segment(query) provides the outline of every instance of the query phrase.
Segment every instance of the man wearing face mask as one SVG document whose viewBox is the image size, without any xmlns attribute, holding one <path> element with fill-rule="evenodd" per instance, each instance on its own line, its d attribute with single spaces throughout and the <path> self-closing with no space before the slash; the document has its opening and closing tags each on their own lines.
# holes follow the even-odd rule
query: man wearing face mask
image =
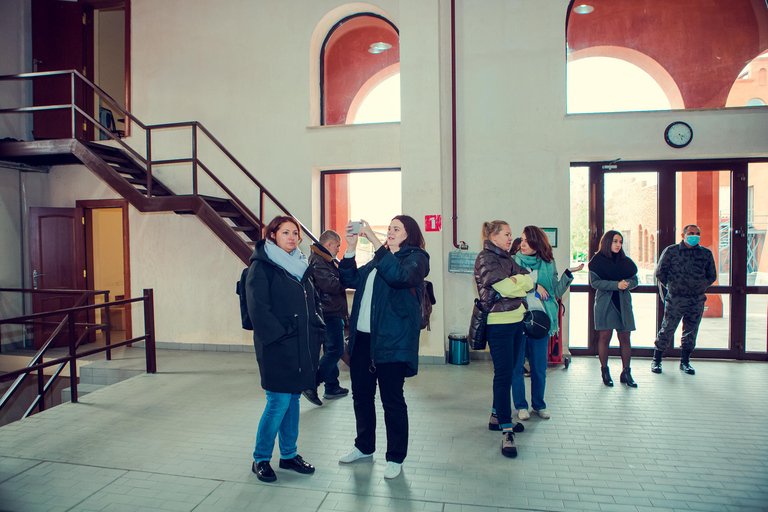
<svg viewBox="0 0 768 512">
<path fill-rule="evenodd" d="M 662 373 L 661 362 L 664 353 L 672 341 L 681 318 L 683 322 L 682 351 L 680 370 L 689 375 L 694 375 L 695 371 L 690 364 L 690 356 L 695 347 L 695 343 L 706 300 L 705 290 L 718 279 L 715 262 L 711 251 L 699 245 L 701 230 L 697 225 L 688 225 L 684 228 L 681 242 L 666 248 L 661 254 L 655 272 L 656 279 L 668 290 L 664 302 L 664 315 L 661 327 L 656 339 L 651 369 L 652 373 Z"/>
</svg>

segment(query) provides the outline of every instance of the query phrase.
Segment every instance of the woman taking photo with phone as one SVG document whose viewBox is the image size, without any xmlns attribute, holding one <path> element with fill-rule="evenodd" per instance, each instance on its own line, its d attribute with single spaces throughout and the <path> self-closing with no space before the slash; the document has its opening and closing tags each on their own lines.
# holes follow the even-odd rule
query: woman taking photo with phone
<svg viewBox="0 0 768 512">
<path fill-rule="evenodd" d="M 589 275 L 590 285 L 597 290 L 594 303 L 594 315 L 595 329 L 598 333 L 598 352 L 603 383 L 610 388 L 614 385 L 607 365 L 610 340 L 615 329 L 619 342 L 623 369 L 619 381 L 631 387 L 638 387 L 631 376 L 630 367 L 631 350 L 630 334 L 635 328 L 630 291 L 638 286 L 637 266 L 623 251 L 623 237 L 620 232 L 612 230 L 605 233 L 601 239 L 599 252 L 595 254 L 589 263 Z"/>
<path fill-rule="evenodd" d="M 561 277 L 558 274 L 551 246 L 547 236 L 542 229 L 536 226 L 526 226 L 523 231 L 519 249 L 514 255 L 515 262 L 529 271 L 535 287 L 528 293 L 526 298 L 529 310 L 541 310 L 545 312 L 550 322 L 549 332 L 543 337 L 535 338 L 524 334 L 530 366 L 531 378 L 531 409 L 543 419 L 547 419 L 551 417 L 544 400 L 547 367 L 549 339 L 559 332 L 558 318 L 559 306 L 557 300 L 561 298 L 573 280 L 572 272 L 577 272 L 583 268 L 583 264 L 566 270 Z M 515 407 L 521 420 L 526 420 L 530 418 L 525 392 L 523 361 L 521 359 L 513 370 L 512 383 L 512 390 Z"/>
<path fill-rule="evenodd" d="M 497 220 L 490 222 L 484 222 L 482 227 L 483 249 L 476 259 L 474 273 L 478 294 L 484 310 L 488 312 L 486 334 L 494 368 L 493 389 L 493 408 L 489 428 L 497 424 L 502 433 L 501 454 L 507 457 L 517 457 L 517 450 L 514 439 L 514 428 L 510 392 L 513 370 L 518 364 L 522 367 L 525 347 L 523 333 L 522 322 L 526 309 L 524 300 L 528 291 L 533 288 L 533 282 L 527 271 L 518 265 L 508 252 L 513 240 L 510 226 L 504 221 Z"/>
<path fill-rule="evenodd" d="M 424 249 L 425 243 L 418 223 L 410 216 L 400 215 L 392 219 L 387 231 L 386 243 L 382 244 L 366 221 L 359 224 L 348 223 L 346 231 L 347 248 L 339 266 L 341 285 L 355 290 L 350 322 L 348 350 L 350 357 L 350 372 L 357 433 L 354 450 L 340 458 L 341 463 L 350 463 L 362 459 L 371 460 L 375 450 L 376 410 L 374 400 L 378 383 L 384 414 L 387 442 L 385 478 L 390 479 L 400 475 L 408 444 L 408 414 L 403 392 L 405 378 L 417 375 L 421 311 L 422 285 L 429 272 L 429 256 Z M 355 253 L 359 236 L 366 238 L 375 248 L 374 259 L 358 269 L 355 259 Z"/>
<path fill-rule="evenodd" d="M 276 436 L 279 436 L 280 468 L 307 474 L 313 473 L 315 468 L 298 455 L 296 443 L 299 431 L 299 398 L 302 391 L 314 387 L 319 355 L 319 348 L 325 329 L 311 276 L 313 271 L 298 247 L 301 239 L 298 221 L 288 216 L 276 216 L 265 229 L 265 239 L 256 243 L 246 281 L 248 315 L 253 326 L 255 350 L 263 388 L 266 392 L 267 403 L 258 427 L 252 470 L 262 482 L 273 482 L 277 478 L 270 464 Z"/>
</svg>

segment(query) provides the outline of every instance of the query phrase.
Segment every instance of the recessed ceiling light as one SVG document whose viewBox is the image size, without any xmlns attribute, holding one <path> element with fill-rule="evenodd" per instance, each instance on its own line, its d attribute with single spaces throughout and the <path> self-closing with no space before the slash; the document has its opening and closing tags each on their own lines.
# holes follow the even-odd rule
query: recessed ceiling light
<svg viewBox="0 0 768 512">
<path fill-rule="evenodd" d="M 594 7 L 590 5 L 582 4 L 577 6 L 572 10 L 578 14 L 588 14 L 594 11 Z"/>
<path fill-rule="evenodd" d="M 378 42 L 376 43 L 372 43 L 369 48 L 368 52 L 374 54 L 378 54 L 391 48 L 393 46 L 384 42 Z"/>
</svg>

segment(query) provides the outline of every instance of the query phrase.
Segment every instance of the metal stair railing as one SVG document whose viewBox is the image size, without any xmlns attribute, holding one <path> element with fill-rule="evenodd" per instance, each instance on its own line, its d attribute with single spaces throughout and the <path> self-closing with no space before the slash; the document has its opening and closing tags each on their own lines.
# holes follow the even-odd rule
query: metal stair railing
<svg viewBox="0 0 768 512">
<path fill-rule="evenodd" d="M 152 200 L 152 176 L 153 166 L 174 163 L 191 163 L 193 188 L 191 196 L 200 197 L 198 190 L 198 166 L 202 169 L 212 180 L 258 227 L 265 226 L 265 199 L 271 201 L 283 214 L 295 218 L 281 202 L 260 183 L 233 154 L 198 121 L 152 125 L 146 125 L 124 108 L 107 93 L 76 70 L 63 70 L 46 72 L 5 75 L 0 76 L 0 81 L 33 80 L 37 78 L 59 75 L 70 75 L 70 103 L 66 104 L 9 108 L 0 109 L 0 115 L 26 113 L 50 110 L 70 109 L 71 121 L 71 138 L 76 139 L 76 114 L 82 115 L 84 119 L 116 143 L 138 164 L 147 172 L 147 198 Z M 145 157 L 75 103 L 76 80 L 79 80 L 101 98 L 109 103 L 128 119 L 145 132 L 144 147 Z M 198 132 L 202 133 L 258 190 L 259 203 L 259 216 L 255 215 L 213 171 L 198 158 Z M 192 127 L 192 156 L 176 159 L 152 160 L 152 135 L 160 130 L 181 128 Z M 300 229 L 314 242 L 318 241 L 312 232 L 297 219 Z M 182 197 L 186 194 L 176 194 Z"/>
<path fill-rule="evenodd" d="M 78 382 L 76 359 L 102 352 L 107 352 L 107 359 L 111 359 L 111 350 L 142 341 L 145 342 L 146 365 L 147 373 L 157 373 L 154 324 L 154 302 L 152 289 L 145 289 L 142 297 L 89 305 L 80 305 L 87 297 L 107 293 L 103 291 L 64 290 L 65 293 L 84 292 L 74 307 L 0 320 L 0 325 L 23 324 L 27 325 L 42 321 L 46 316 L 65 315 L 52 334 L 26 367 L 0 375 L 0 382 L 15 380 L 0 400 L 0 411 L 7 404 L 26 378 L 36 371 L 38 379 L 38 393 L 22 417 L 27 418 L 36 407 L 41 413 L 45 408 L 45 395 L 55 382 L 66 365 L 69 365 L 71 396 L 72 403 L 78 402 L 77 388 Z M 81 352 L 76 352 L 92 329 L 110 331 L 110 320 L 109 311 L 110 307 L 122 306 L 143 301 L 144 311 L 145 334 L 122 342 L 111 344 L 106 335 L 107 345 Z M 67 327 L 69 352 L 67 356 L 48 361 L 43 361 L 43 355 L 50 348 L 53 340 Z M 75 314 L 94 310 L 104 308 L 107 324 L 96 324 L 76 323 Z M 49 380 L 44 383 L 44 369 L 59 365 Z M 86 326 L 81 334 L 77 337 L 76 326 Z M 0 291 L 21 291 L 21 289 L 2 288 Z M 59 293 L 63 290 L 55 290 L 51 292 Z"/>
</svg>

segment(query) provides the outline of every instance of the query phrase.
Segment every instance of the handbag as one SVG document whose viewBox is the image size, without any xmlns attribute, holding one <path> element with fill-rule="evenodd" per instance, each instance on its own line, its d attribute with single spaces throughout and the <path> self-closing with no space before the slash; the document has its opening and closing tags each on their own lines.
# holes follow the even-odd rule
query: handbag
<svg viewBox="0 0 768 512">
<path fill-rule="evenodd" d="M 530 338 L 539 339 L 547 337 L 551 326 L 551 321 L 548 315 L 544 310 L 534 309 L 526 312 L 523 319 L 523 328 L 526 335 Z"/>
<path fill-rule="evenodd" d="M 470 326 L 468 336 L 468 345 L 474 350 L 485 350 L 487 341 L 486 336 L 487 320 L 489 312 L 485 311 L 480 300 L 476 298 L 474 302 L 474 306 L 470 322 Z"/>
</svg>

